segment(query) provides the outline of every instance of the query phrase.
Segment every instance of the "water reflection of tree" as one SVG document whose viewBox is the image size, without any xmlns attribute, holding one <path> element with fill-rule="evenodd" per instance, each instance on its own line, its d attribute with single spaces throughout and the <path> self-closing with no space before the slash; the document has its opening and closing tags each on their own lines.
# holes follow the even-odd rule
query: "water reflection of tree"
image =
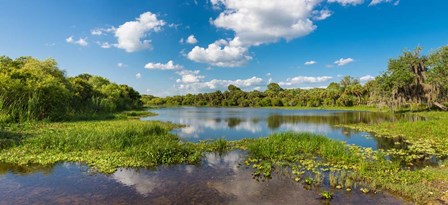
<svg viewBox="0 0 448 205">
<path fill-rule="evenodd" d="M 36 173 L 41 173 L 45 175 L 49 175 L 53 172 L 55 165 L 45 165 L 47 166 L 33 164 L 25 165 L 10 164 L 4 163 L 0 163 L 0 175 L 4 175 L 8 173 L 11 173 L 19 175 L 30 175 Z"/>
<path fill-rule="evenodd" d="M 226 119 L 226 120 L 229 128 L 233 128 L 237 126 L 242 122 L 244 121 L 240 118 L 230 118 Z"/>
<path fill-rule="evenodd" d="M 360 123 L 373 124 L 380 123 L 386 121 L 394 121 L 406 119 L 407 120 L 422 120 L 414 115 L 397 115 L 386 113 L 364 112 L 341 112 L 339 113 L 335 113 L 328 115 L 272 115 L 268 117 L 267 121 L 269 129 L 275 129 L 279 128 L 283 124 L 297 124 L 301 123 L 318 124 L 324 124 L 332 126 L 336 125 L 347 124 Z"/>
<path fill-rule="evenodd" d="M 400 137 L 394 138 L 380 137 L 376 137 L 376 142 L 377 140 L 378 146 L 377 144 L 378 149 L 382 149 L 387 150 L 392 148 L 399 149 L 407 149 L 408 143 L 404 141 L 404 139 Z"/>
</svg>

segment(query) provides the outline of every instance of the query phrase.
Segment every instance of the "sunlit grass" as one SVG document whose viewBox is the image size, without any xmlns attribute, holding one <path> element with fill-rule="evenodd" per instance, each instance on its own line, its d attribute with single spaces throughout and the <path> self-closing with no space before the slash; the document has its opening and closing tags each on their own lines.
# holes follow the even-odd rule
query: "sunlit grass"
<svg viewBox="0 0 448 205">
<path fill-rule="evenodd" d="M 246 150 L 249 154 L 245 164 L 254 168 L 254 175 L 269 178 L 276 169 L 285 168 L 290 170 L 291 180 L 311 186 L 321 186 L 326 180 L 330 187 L 349 191 L 363 189 L 370 193 L 382 190 L 387 190 L 408 198 L 415 202 L 427 202 L 441 196 L 444 187 L 438 183 L 448 180 L 448 169 L 439 167 L 428 167 L 409 170 L 398 161 L 390 160 L 385 156 L 390 152 L 376 151 L 370 149 L 353 146 L 318 135 L 307 133 L 295 133 L 291 132 L 275 134 L 264 138 L 235 141 L 227 141 L 223 139 L 193 143 L 183 141 L 169 131 L 180 126 L 162 122 L 134 120 L 129 118 L 147 116 L 146 112 L 135 111 L 116 114 L 109 120 L 99 120 L 103 117 L 88 121 L 58 122 L 60 123 L 40 122 L 17 124 L 3 124 L 0 133 L 0 162 L 22 165 L 30 165 L 34 164 L 49 165 L 65 161 L 82 162 L 103 173 L 113 173 L 118 167 L 153 167 L 164 164 L 199 163 L 206 152 L 217 152 L 222 153 L 234 149 Z M 385 122 L 378 124 L 379 129 L 387 130 L 383 135 L 404 137 L 410 142 L 424 140 L 445 142 L 448 132 L 443 124 L 448 120 L 448 113 L 421 113 L 428 121 L 407 122 L 403 121 L 391 123 Z M 423 148 L 419 151 L 427 154 L 446 151 L 446 147 L 442 146 L 435 148 L 430 143 L 432 150 Z M 360 125 L 360 128 L 376 127 L 376 125 Z M 447 166 L 447 162 L 442 162 L 441 166 Z"/>
</svg>

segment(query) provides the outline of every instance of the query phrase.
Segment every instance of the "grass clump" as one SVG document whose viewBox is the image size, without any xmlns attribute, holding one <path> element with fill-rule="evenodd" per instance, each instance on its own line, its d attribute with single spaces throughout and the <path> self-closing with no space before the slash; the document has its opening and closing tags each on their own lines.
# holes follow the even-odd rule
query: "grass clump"
<svg viewBox="0 0 448 205">
<path fill-rule="evenodd" d="M 13 145 L 5 147 L 0 151 L 0 161 L 5 163 L 26 164 L 40 164 L 45 165 L 52 164 L 63 161 L 70 161 L 83 162 L 94 167 L 100 172 L 111 173 L 118 167 L 151 167 L 163 164 L 188 163 L 196 163 L 200 161 L 202 154 L 201 150 L 196 146 L 190 143 L 181 142 L 179 138 L 168 131 L 178 126 L 169 123 L 153 122 L 146 122 L 134 120 L 113 120 L 111 121 L 73 122 L 57 123 L 45 123 L 18 125 L 14 128 L 9 129 L 14 130 L 21 129 L 23 134 L 29 135 L 33 137 L 22 138 L 20 141 Z M 1 140 L 5 140 L 4 133 Z"/>
<path fill-rule="evenodd" d="M 320 193 L 321 199 L 325 200 L 329 200 L 333 199 L 333 193 L 332 193 L 328 191 L 323 191 Z"/>
<path fill-rule="evenodd" d="M 401 139 L 404 141 L 399 144 L 407 144 L 406 149 L 390 149 L 391 154 L 397 156 L 401 156 L 402 159 L 408 162 L 414 161 L 417 159 L 424 160 L 428 160 L 430 157 L 435 156 L 443 159 L 448 157 L 448 112 L 422 112 L 420 113 L 416 113 L 417 116 L 423 117 L 427 120 L 418 120 L 414 121 L 404 120 L 393 122 L 384 121 L 384 122 L 373 124 L 357 123 L 359 124 L 342 125 L 342 126 L 358 130 L 376 133 L 376 136 L 380 138 L 397 139 Z"/>
<path fill-rule="evenodd" d="M 248 142 L 249 157 L 247 162 L 257 169 L 256 173 L 262 173 L 268 175 L 277 168 L 288 167 L 292 172 L 294 180 L 302 178 L 303 172 L 306 175 L 304 183 L 309 185 L 320 186 L 324 181 L 324 175 L 328 178 L 330 185 L 341 188 L 345 186 L 346 190 L 350 190 L 354 187 L 364 187 L 374 192 L 381 189 L 393 192 L 417 202 L 426 202 L 434 198 L 438 194 L 437 189 L 430 183 L 439 178 L 436 174 L 428 168 L 413 170 L 412 171 L 401 166 L 400 162 L 388 160 L 385 153 L 367 148 L 363 148 L 347 145 L 345 143 L 329 139 L 323 136 L 306 133 L 282 133 L 272 135 L 266 138 L 256 139 Z"/>
</svg>

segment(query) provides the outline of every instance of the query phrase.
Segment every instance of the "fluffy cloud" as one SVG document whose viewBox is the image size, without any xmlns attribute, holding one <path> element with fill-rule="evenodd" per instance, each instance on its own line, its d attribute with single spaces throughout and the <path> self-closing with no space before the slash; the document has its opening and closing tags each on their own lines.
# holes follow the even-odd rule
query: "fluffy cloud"
<svg viewBox="0 0 448 205">
<path fill-rule="evenodd" d="M 112 47 L 113 45 L 107 42 L 97 42 L 97 43 L 101 48 L 108 49 Z"/>
<path fill-rule="evenodd" d="M 375 77 L 370 75 L 365 75 L 367 76 L 363 76 L 358 79 L 362 82 L 365 82 L 375 79 Z"/>
<path fill-rule="evenodd" d="M 186 42 L 189 44 L 196 44 L 198 41 L 195 37 L 194 35 L 190 35 L 187 39 Z"/>
<path fill-rule="evenodd" d="M 275 42 L 283 39 L 288 41 L 309 34 L 317 28 L 310 19 L 313 15 L 313 9 L 323 0 L 279 0 L 275 1 L 261 0 L 254 1 L 240 0 L 210 0 L 214 8 L 223 10 L 216 19 L 210 21 L 217 27 L 235 32 L 234 40 L 219 40 L 211 44 L 206 48 L 196 46 L 188 54 L 189 59 L 197 62 L 206 63 L 216 66 L 225 67 L 233 67 L 240 66 L 253 58 L 248 53 L 248 49 L 252 46 Z"/>
<path fill-rule="evenodd" d="M 301 89 L 308 90 L 317 88 L 324 89 L 328 87 L 329 86 L 309 86 L 305 87 L 298 87 Z"/>
<path fill-rule="evenodd" d="M 317 63 L 316 61 L 308 61 L 303 64 L 305 65 L 313 65 Z"/>
<path fill-rule="evenodd" d="M 187 55 L 189 59 L 196 62 L 205 63 L 215 66 L 224 67 L 235 67 L 243 65 L 252 58 L 248 53 L 248 48 L 241 46 L 241 42 L 236 38 L 231 41 L 227 41 L 222 39 L 215 42 L 211 44 L 209 44 L 207 48 L 203 48 L 196 45 Z"/>
<path fill-rule="evenodd" d="M 178 70 L 183 68 L 183 66 L 176 64 L 171 60 L 169 60 L 166 64 L 160 63 L 147 63 L 145 66 L 146 69 L 155 70 Z"/>
<path fill-rule="evenodd" d="M 100 30 L 92 30 L 91 33 L 91 35 L 95 35 L 98 36 L 102 35 L 102 31 Z"/>
<path fill-rule="evenodd" d="M 324 20 L 330 17 L 333 13 L 333 12 L 327 9 L 323 9 L 325 10 L 316 10 L 312 12 L 313 16 L 313 19 L 316 20 Z"/>
<path fill-rule="evenodd" d="M 353 5 L 353 6 L 358 5 L 364 3 L 364 0 L 328 0 L 328 2 L 333 3 L 338 3 L 344 6 Z"/>
<path fill-rule="evenodd" d="M 177 83 L 197 83 L 201 81 L 205 76 L 203 76 L 199 75 L 200 71 L 198 70 L 193 71 L 189 70 L 183 70 L 176 72 L 176 73 L 181 76 L 181 78 L 176 80 Z"/>
<path fill-rule="evenodd" d="M 103 34 L 109 33 L 113 33 L 117 30 L 116 29 L 115 27 L 110 27 L 108 28 L 100 28 L 92 29 L 91 31 L 91 35 L 98 36 L 105 35 Z"/>
<path fill-rule="evenodd" d="M 136 79 L 140 79 L 142 77 L 141 73 L 137 73 L 136 75 Z"/>
<path fill-rule="evenodd" d="M 281 39 L 289 40 L 306 35 L 313 31 L 316 27 L 309 18 L 315 6 L 321 2 L 321 0 L 279 0 L 275 1 L 261 0 L 256 1 L 238 0 L 215 0 L 211 2 L 216 6 L 222 6 L 224 9 L 213 22 L 216 27 L 234 31 L 236 35 L 245 46 L 258 45 L 266 43 L 275 42 Z"/>
<path fill-rule="evenodd" d="M 246 79 L 228 80 L 215 79 L 205 82 L 201 82 L 186 84 L 180 84 L 179 87 L 181 89 L 186 90 L 189 92 L 195 93 L 204 91 L 215 90 L 223 90 L 227 88 L 230 84 L 234 85 L 240 88 L 248 88 L 260 85 L 265 84 L 263 79 L 254 76 L 254 77 Z"/>
<path fill-rule="evenodd" d="M 313 77 L 305 76 L 295 76 L 297 77 L 289 78 L 283 82 L 281 82 L 277 83 L 281 86 L 291 86 L 303 84 L 315 83 L 319 83 L 326 82 L 332 79 L 334 77 L 326 76 Z"/>
<path fill-rule="evenodd" d="M 339 66 L 343 66 L 348 64 L 354 61 L 354 59 L 350 58 L 342 58 L 334 62 L 336 64 Z"/>
<path fill-rule="evenodd" d="M 197 46 L 190 51 L 187 56 L 191 60 L 216 66 L 225 67 L 233 67 L 240 66 L 253 58 L 247 52 L 251 47 L 276 42 L 280 40 L 285 40 L 287 41 L 307 35 L 314 31 L 317 27 L 312 20 L 323 20 L 332 16 L 332 11 L 325 9 L 320 9 L 324 0 L 278 0 L 274 1 L 264 0 L 210 0 L 214 9 L 222 11 L 215 19 L 210 19 L 211 24 L 217 27 L 235 32 L 233 40 L 219 40 L 209 45 L 205 48 Z M 344 6 L 364 4 L 364 0 L 327 0 L 328 3 L 338 3 Z M 373 4 L 381 2 L 394 1 L 392 0 L 373 0 Z M 227 43 L 220 43 L 223 41 Z"/>
<path fill-rule="evenodd" d="M 80 38 L 77 40 L 75 40 L 73 36 L 69 36 L 71 37 L 66 38 L 66 42 L 72 44 L 74 44 L 82 46 L 87 46 L 88 44 L 87 39 L 85 38 Z"/>
<path fill-rule="evenodd" d="M 145 12 L 138 17 L 135 21 L 130 21 L 123 24 L 118 27 L 115 32 L 115 35 L 117 38 L 118 43 L 116 47 L 123 49 L 127 52 L 133 52 L 148 48 L 150 48 L 150 40 L 146 40 L 142 39 L 150 32 L 153 31 L 157 32 L 161 30 L 161 29 L 165 24 L 164 20 L 159 20 L 156 15 L 150 12 Z"/>
<path fill-rule="evenodd" d="M 373 6 L 381 3 L 389 3 L 393 2 L 393 0 L 372 0 L 369 5 L 369 6 Z M 396 0 L 395 2 L 394 0 L 394 5 L 398 5 L 399 4 L 399 0 Z"/>
</svg>

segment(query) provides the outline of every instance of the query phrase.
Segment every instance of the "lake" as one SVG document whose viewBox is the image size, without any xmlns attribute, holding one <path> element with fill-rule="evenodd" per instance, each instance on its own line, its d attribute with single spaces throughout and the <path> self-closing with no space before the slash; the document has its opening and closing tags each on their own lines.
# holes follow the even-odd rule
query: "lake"
<svg viewBox="0 0 448 205">
<path fill-rule="evenodd" d="M 387 113 L 381 113 L 358 111 L 316 110 L 296 110 L 261 108 L 217 108 L 195 107 L 180 107 L 176 108 L 164 108 L 152 110 L 157 116 L 145 118 L 142 120 L 157 120 L 185 125 L 185 127 L 172 131 L 185 140 L 196 142 L 202 140 L 209 140 L 222 138 L 229 140 L 237 140 L 245 138 L 251 138 L 264 137 L 276 132 L 294 131 L 299 132 L 308 132 L 321 134 L 333 139 L 342 141 L 364 147 L 369 147 L 375 149 L 385 146 L 377 141 L 371 134 L 364 132 L 358 132 L 351 129 L 336 127 L 341 124 L 362 122 L 365 123 L 378 123 L 382 121 L 390 121 L 402 119 L 407 116 L 401 115 L 394 115 Z"/>
<path fill-rule="evenodd" d="M 254 180 L 252 168 L 240 164 L 247 154 L 237 150 L 222 155 L 211 153 L 205 155 L 202 163 L 195 165 L 160 166 L 152 170 L 144 169 L 120 169 L 111 175 L 95 173 L 84 165 L 76 163 L 62 163 L 51 166 L 20 166 L 8 164 L 0 164 L 0 204 L 144 204 L 312 204 L 324 204 L 319 198 L 319 192 L 328 189 L 328 181 L 320 188 L 307 188 L 303 183 L 299 183 L 280 173 L 273 173 L 271 180 Z M 277 132 L 296 131 L 318 133 L 334 139 L 361 146 L 375 149 L 389 146 L 389 142 L 379 141 L 371 134 L 338 127 L 339 124 L 356 122 L 373 123 L 402 119 L 407 116 L 355 111 L 311 110 L 298 110 L 251 108 L 205 108 L 184 107 L 180 108 L 164 108 L 151 110 L 159 115 L 141 119 L 167 121 L 186 125 L 185 127 L 172 131 L 187 141 L 196 141 L 222 138 L 230 140 L 261 137 Z M 335 195 L 330 204 L 402 204 L 408 202 L 384 192 L 365 194 L 356 189 L 351 192 L 333 189 Z"/>
</svg>

